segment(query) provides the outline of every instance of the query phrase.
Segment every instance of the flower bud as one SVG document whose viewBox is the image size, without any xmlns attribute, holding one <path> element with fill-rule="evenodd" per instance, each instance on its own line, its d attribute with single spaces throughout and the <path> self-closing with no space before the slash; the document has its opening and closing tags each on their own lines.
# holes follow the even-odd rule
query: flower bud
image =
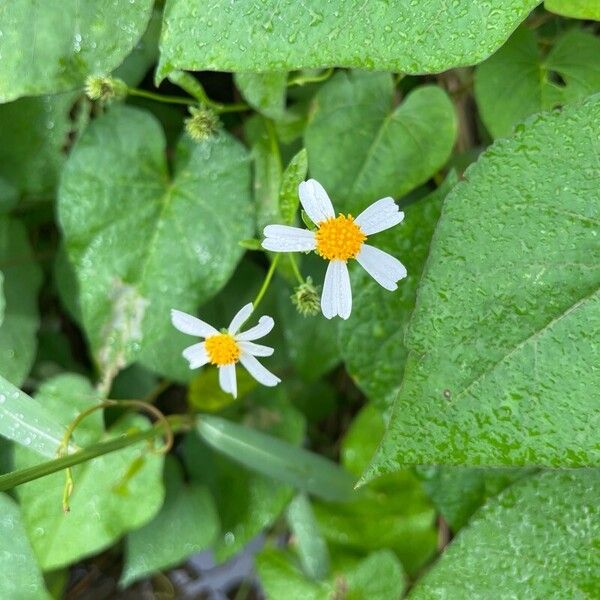
<svg viewBox="0 0 600 600">
<path fill-rule="evenodd" d="M 88 76 L 85 82 L 85 92 L 89 99 L 105 102 L 112 99 L 122 99 L 126 97 L 128 92 L 128 87 L 126 83 L 120 79 L 107 76 L 97 76 Z"/>
<path fill-rule="evenodd" d="M 295 288 L 294 293 L 291 297 L 292 302 L 300 314 L 304 316 L 313 316 L 320 312 L 320 300 L 318 290 L 313 284 L 311 277 L 307 277 L 305 282 Z"/>
<path fill-rule="evenodd" d="M 196 141 L 203 141 L 212 137 L 218 130 L 220 126 L 219 118 L 215 112 L 208 108 L 200 106 L 201 107 L 190 107 L 189 111 L 191 116 L 185 120 L 185 128 L 189 136 Z"/>
</svg>

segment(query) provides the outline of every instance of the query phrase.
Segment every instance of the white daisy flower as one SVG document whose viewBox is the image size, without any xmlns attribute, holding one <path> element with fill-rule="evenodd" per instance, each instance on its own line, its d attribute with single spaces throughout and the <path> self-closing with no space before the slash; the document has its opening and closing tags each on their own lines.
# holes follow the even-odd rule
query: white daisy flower
<svg viewBox="0 0 600 600">
<path fill-rule="evenodd" d="M 356 217 L 340 214 L 336 218 L 331 201 L 323 187 L 314 178 L 299 184 L 299 198 L 304 209 L 318 229 L 314 231 L 283 225 L 268 225 L 264 230 L 263 248 L 277 252 L 297 252 L 313 250 L 324 259 L 330 261 L 326 272 L 321 299 L 321 309 L 325 317 L 330 319 L 337 315 L 346 320 L 351 315 L 352 297 L 347 263 L 348 259 L 355 259 L 383 288 L 393 291 L 397 289 L 397 281 L 407 276 L 406 268 L 393 256 L 365 243 L 369 236 L 392 227 L 403 221 L 404 214 L 390 196 L 375 202 Z"/>
<path fill-rule="evenodd" d="M 199 368 L 208 363 L 216 365 L 219 370 L 219 384 L 223 391 L 237 397 L 236 365 L 239 361 L 258 382 L 266 386 L 276 386 L 281 380 L 263 366 L 255 357 L 271 356 L 275 350 L 270 347 L 254 343 L 254 341 L 268 334 L 274 326 L 274 320 L 269 316 L 261 316 L 257 325 L 243 332 L 238 331 L 253 312 L 253 303 L 248 303 L 237 312 L 226 330 L 219 331 L 212 326 L 196 317 L 175 309 L 171 310 L 172 324 L 181 332 L 201 338 L 205 340 L 185 348 L 182 354 L 188 361 L 191 369 Z"/>
</svg>

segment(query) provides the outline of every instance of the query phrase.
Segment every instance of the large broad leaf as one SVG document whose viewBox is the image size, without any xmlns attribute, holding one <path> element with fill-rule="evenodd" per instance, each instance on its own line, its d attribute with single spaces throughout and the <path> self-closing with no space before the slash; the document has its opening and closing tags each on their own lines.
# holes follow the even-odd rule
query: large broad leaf
<svg viewBox="0 0 600 600">
<path fill-rule="evenodd" d="M 600 4 L 595 0 L 546 0 L 544 3 L 545 8 L 549 11 L 565 16 L 580 19 L 592 19 L 600 21 Z"/>
<path fill-rule="evenodd" d="M 523 598 L 544 600 L 550 598 L 597 598 L 600 594 L 600 514 L 597 501 L 600 491 L 600 472 L 596 470 L 583 470 L 576 472 L 549 472 L 513 485 L 482 509 L 468 527 L 462 531 L 446 550 L 439 561 L 415 587 L 409 598 L 413 600 L 427 600 L 440 598 L 478 600 L 493 598 L 500 600 Z"/>
<path fill-rule="evenodd" d="M 132 532 L 127 536 L 127 540 L 124 569 L 121 578 L 121 585 L 126 586 L 143 577 L 175 566 L 192 554 L 205 550 L 213 541 L 219 531 L 218 514 L 212 497 L 206 486 L 184 482 L 180 468 L 175 459 L 168 459 L 165 465 L 165 480 L 166 496 L 164 505 L 154 519 L 141 528 Z"/>
<path fill-rule="evenodd" d="M 357 269 L 353 276 L 354 298 L 351 318 L 340 323 L 340 345 L 348 371 L 355 381 L 380 408 L 390 407 L 401 382 L 401 376 L 408 352 L 404 344 L 404 334 L 415 303 L 416 293 L 425 261 L 428 255 L 431 238 L 440 213 L 442 199 L 458 179 L 453 172 L 436 191 L 405 209 L 405 219 L 401 226 L 392 229 L 377 236 L 374 243 L 379 248 L 400 259 L 407 268 L 408 277 L 399 284 L 399 289 L 391 293 L 380 286 L 362 269 Z"/>
<path fill-rule="evenodd" d="M 386 548 L 393 550 L 402 562 L 406 571 L 411 574 L 417 573 L 436 551 L 437 533 L 435 526 L 435 512 L 420 482 L 412 472 L 407 470 L 388 475 L 363 488 L 354 501 L 347 504 L 315 502 L 314 509 L 322 533 L 327 540 L 351 553 L 367 553 Z M 381 413 L 372 405 L 367 405 L 355 418 L 342 443 L 341 453 L 343 466 L 358 476 L 366 467 L 384 433 L 384 423 Z"/>
<path fill-rule="evenodd" d="M 536 0 L 485 0 L 448 3 L 443 0 L 422 0 L 418 2 L 365 2 L 361 0 L 338 0 L 331 2 L 283 0 L 269 0 L 259 3 L 249 0 L 232 3 L 228 0 L 168 0 L 165 9 L 165 19 L 161 37 L 161 57 L 157 74 L 160 79 L 175 69 L 261 72 L 339 66 L 417 73 L 442 71 L 456 66 L 474 64 L 484 59 L 503 43 L 508 36 L 540 1 Z"/>
<path fill-rule="evenodd" d="M 36 336 L 39 325 L 39 315 L 37 303 L 37 296 L 42 280 L 41 270 L 36 262 L 28 240 L 25 228 L 19 221 L 8 217 L 0 217 L 0 269 L 4 277 L 3 285 L 5 301 L 4 319 L 0 328 L 0 374 L 16 386 L 20 386 L 28 375 L 34 360 L 37 346 Z"/>
<path fill-rule="evenodd" d="M 26 98 L 0 105 L 0 128 L 3 142 L 0 146 L 0 176 L 13 187 L 17 195 L 32 198 L 52 199 L 60 171 L 65 159 L 63 149 L 67 141 L 71 126 L 69 114 L 77 95 L 73 93 L 66 93 L 57 95 L 32 98 Z"/>
<path fill-rule="evenodd" d="M 161 474 L 163 457 L 151 451 L 147 444 L 143 442 L 97 458 L 73 468 L 74 490 L 70 499 L 70 512 L 65 515 L 62 510 L 62 502 L 65 474 L 61 472 L 27 483 L 17 488 L 25 525 L 39 563 L 44 570 L 57 569 L 110 546 L 126 532 L 139 527 L 149 521 L 160 509 L 164 493 Z M 98 402 L 98 394 L 83 377 L 68 374 L 57 377 L 43 384 L 36 397 L 65 427 L 83 410 Z M 105 435 L 101 412 L 97 411 L 82 421 L 75 431 L 75 441 L 80 445 L 85 446 L 109 437 L 122 435 L 132 427 L 141 428 L 148 426 L 147 420 L 139 416 L 123 419 Z M 39 463 L 39 458 L 21 446 L 15 449 L 15 465 L 17 469 L 30 467 Z"/>
<path fill-rule="evenodd" d="M 596 390 L 600 389 L 600 283 L 598 229 L 600 216 L 599 155 L 600 96 L 594 96 L 582 105 L 565 107 L 562 112 L 541 114 L 518 128 L 515 137 L 495 142 L 465 174 L 465 179 L 447 197 L 434 239 L 406 341 L 410 353 L 389 429 L 370 474 L 391 471 L 405 464 L 525 465 L 578 466 L 599 463 L 597 435 L 600 414 Z"/>
<path fill-rule="evenodd" d="M 40 2 L 36 0 L 13 0 L 0 5 L 0 56 L 0 102 L 6 102 L 21 96 L 59 92 L 83 85 L 84 78 L 90 74 L 110 72 L 120 64 L 133 48 L 145 30 L 152 8 L 153 0 L 138 0 L 134 2 L 116 3 L 112 0 L 99 0 L 89 3 L 78 0 L 64 0 L 60 2 Z"/>
<path fill-rule="evenodd" d="M 396 600 L 401 597 L 405 584 L 405 578 L 400 564 L 392 552 L 384 551 L 373 553 L 361 561 L 354 560 L 333 569 L 332 576 L 323 581 L 314 581 L 305 576 L 295 562 L 293 556 L 288 553 L 267 549 L 257 556 L 257 566 L 261 582 L 270 600 L 330 600 L 340 598 L 346 598 L 353 600 Z"/>
<path fill-rule="evenodd" d="M 221 534 L 213 547 L 217 561 L 224 561 L 243 549 L 247 543 L 276 520 L 293 496 L 292 488 L 253 472 L 224 457 L 201 442 L 198 436 L 188 435 L 184 448 L 187 469 L 192 480 L 208 485 L 215 498 L 221 524 Z M 281 388 L 277 388 L 275 392 L 267 388 L 262 388 L 253 393 L 249 401 L 252 410 L 246 412 L 244 423 L 296 445 L 300 444 L 304 436 L 304 420 L 301 414 L 289 404 Z"/>
<path fill-rule="evenodd" d="M 360 211 L 372 202 L 387 195 L 399 197 L 429 179 L 448 160 L 456 135 L 456 122 L 453 105 L 444 91 L 437 87 L 426 86 L 413 90 L 399 106 L 395 107 L 393 80 L 389 73 L 340 72 L 321 88 L 316 97 L 314 114 L 306 130 L 305 139 L 311 176 L 319 180 L 331 196 L 336 210 Z"/>
<path fill-rule="evenodd" d="M 91 125 L 74 149 L 65 167 L 59 193 L 59 215 L 69 254 L 77 274 L 84 326 L 102 373 L 111 374 L 137 357 L 150 368 L 176 378 L 188 377 L 190 372 L 181 356 L 182 349 L 194 341 L 172 328 L 169 315 L 171 307 L 194 313 L 200 303 L 212 297 L 229 278 L 243 252 L 237 242 L 252 235 L 253 226 L 248 157 L 243 147 L 226 133 L 199 144 L 181 142 L 176 156 L 173 177 L 168 174 L 163 133 L 155 119 L 147 113 L 127 107 L 116 107 Z"/>
<path fill-rule="evenodd" d="M 51 597 L 45 589 L 43 577 L 38 566 L 24 527 L 22 521 L 18 505 L 7 494 L 0 494 L 0 568 L 4 576 L 0 578 L 0 597 L 12 600 L 50 600 Z"/>
<path fill-rule="evenodd" d="M 534 113 L 581 99 L 594 92 L 600 91 L 600 70 L 597 65 L 600 54 L 600 40 L 591 34 L 573 29 L 561 36 L 546 56 L 541 55 L 536 32 L 524 27 L 517 31 L 499 51 L 476 69 L 475 90 L 478 106 L 485 124 L 495 138 L 511 132 L 514 124 Z M 563 79 L 560 84 L 555 80 L 558 74 Z"/>
</svg>

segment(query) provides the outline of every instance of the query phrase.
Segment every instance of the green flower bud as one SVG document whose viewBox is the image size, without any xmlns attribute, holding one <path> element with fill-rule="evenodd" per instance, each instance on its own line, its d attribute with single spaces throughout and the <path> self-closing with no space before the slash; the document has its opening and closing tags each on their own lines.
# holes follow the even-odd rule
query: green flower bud
<svg viewBox="0 0 600 600">
<path fill-rule="evenodd" d="M 196 141 L 203 141 L 212 137 L 217 132 L 220 127 L 220 122 L 216 113 L 208 108 L 200 106 L 201 107 L 190 107 L 189 111 L 191 116 L 185 120 L 185 128 L 189 136 Z"/>
<path fill-rule="evenodd" d="M 292 302 L 295 306 L 299 313 L 305 317 L 309 316 L 313 316 L 319 313 L 320 309 L 320 299 L 317 287 L 313 285 L 312 278 L 307 276 L 306 282 L 296 287 L 292 296 L 291 297 Z"/>
<path fill-rule="evenodd" d="M 122 99 L 126 97 L 128 92 L 128 87 L 126 83 L 120 79 L 107 76 L 97 76 L 88 76 L 85 82 L 85 92 L 89 99 L 96 101 L 97 100 L 104 102 L 113 99 Z"/>
</svg>

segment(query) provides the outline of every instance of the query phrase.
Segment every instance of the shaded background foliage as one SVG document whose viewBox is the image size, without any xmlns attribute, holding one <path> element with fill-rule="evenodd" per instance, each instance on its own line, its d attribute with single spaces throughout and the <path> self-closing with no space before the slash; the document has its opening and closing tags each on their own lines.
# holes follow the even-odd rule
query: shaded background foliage
<svg viewBox="0 0 600 600">
<path fill-rule="evenodd" d="M 0 567 L 12 576 L 0 579 L 0 597 L 10 599 L 141 597 L 148 592 L 173 597 L 305 599 L 596 597 L 600 594 L 598 472 L 600 285 L 600 88 L 598 7 L 594 0 L 502 1 L 342 2 L 147 0 L 46 3 L 18 0 L 0 6 L 0 474 L 44 464 L 55 455 L 65 429 L 78 414 L 104 399 L 146 399 L 167 415 L 187 415 L 198 423 L 180 432 L 167 458 L 140 442 L 76 466 L 70 514 L 61 513 L 64 472 L 0 491 Z M 400 258 L 409 271 L 396 293 L 384 291 L 360 270 L 351 270 L 355 310 L 345 322 L 300 316 L 290 299 L 296 276 L 282 259 L 261 309 L 278 323 L 265 342 L 277 348 L 268 365 L 284 380 L 277 389 L 264 389 L 240 372 L 237 401 L 219 390 L 215 369 L 190 372 L 179 353 L 190 342 L 169 324 L 170 307 L 195 313 L 220 327 L 257 292 L 273 257 L 255 250 L 266 223 L 298 223 L 296 186 L 308 175 L 322 182 L 339 210 L 356 214 L 377 198 L 391 194 L 407 214 L 403 225 L 378 236 L 378 246 Z M 75 430 L 73 443 L 80 447 L 121 438 L 149 426 L 148 418 L 112 407 L 92 414 Z M 84 93 L 86 77 L 113 75 L 129 89 L 118 98 L 92 102 Z M 209 108 L 220 124 L 200 141 L 190 135 L 188 106 Z M 318 257 L 300 256 L 301 273 L 321 283 L 325 266 Z M 251 570 L 238 567 L 243 550 L 254 556 Z M 231 568 L 224 584 L 214 574 Z"/>
</svg>

